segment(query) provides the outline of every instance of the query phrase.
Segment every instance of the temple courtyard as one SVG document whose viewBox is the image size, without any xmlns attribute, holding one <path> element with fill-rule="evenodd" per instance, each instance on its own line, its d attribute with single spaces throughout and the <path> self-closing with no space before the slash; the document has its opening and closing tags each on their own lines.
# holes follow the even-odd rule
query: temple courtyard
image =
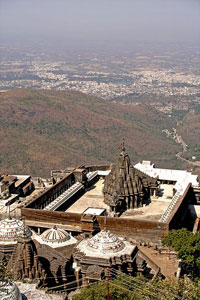
<svg viewBox="0 0 200 300">
<path fill-rule="evenodd" d="M 103 200 L 104 200 L 102 192 L 103 184 L 104 180 L 102 179 L 101 179 L 87 189 L 83 196 L 82 196 L 73 204 L 66 210 L 66 212 L 75 213 L 83 213 L 86 209 L 90 207 L 97 208 L 103 208 L 109 210 L 109 206 L 105 204 Z"/>
<path fill-rule="evenodd" d="M 172 199 L 173 193 L 173 185 L 165 184 L 160 184 L 160 191 L 156 197 L 151 197 L 150 202 L 142 207 L 134 209 L 129 209 L 123 213 L 120 217 L 125 218 L 132 218 L 141 220 L 145 220 L 158 221 L 166 210 Z M 105 209 L 109 212 L 109 206 L 104 203 L 103 193 L 102 192 L 104 180 L 101 179 L 87 189 L 85 193 L 70 206 L 66 211 L 72 213 L 83 213 L 88 207 L 95 208 L 100 208 Z"/>
</svg>

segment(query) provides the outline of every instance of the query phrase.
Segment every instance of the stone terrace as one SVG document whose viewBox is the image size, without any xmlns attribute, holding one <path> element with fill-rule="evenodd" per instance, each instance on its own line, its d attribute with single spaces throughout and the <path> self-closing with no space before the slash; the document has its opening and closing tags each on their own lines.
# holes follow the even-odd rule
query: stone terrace
<svg viewBox="0 0 200 300">
<path fill-rule="evenodd" d="M 87 189 L 83 196 L 79 198 L 76 202 L 67 209 L 66 212 L 75 213 L 83 213 L 88 207 L 103 208 L 107 209 L 109 212 L 109 206 L 106 205 L 103 200 L 102 187 L 103 189 L 103 180 L 101 179 L 93 185 Z"/>
<path fill-rule="evenodd" d="M 172 199 L 173 193 L 172 195 L 173 185 L 161 184 L 160 186 L 161 192 L 155 200 L 152 196 L 151 203 L 148 205 L 135 209 L 130 209 L 125 212 L 121 215 L 121 217 L 126 218 L 132 218 L 140 220 L 144 220 L 159 221 L 160 218 L 163 214 L 167 208 Z"/>
<path fill-rule="evenodd" d="M 167 208 L 172 199 L 173 194 L 172 193 L 173 185 L 161 184 L 160 189 L 161 187 L 161 192 L 156 199 L 152 199 L 150 204 L 136 209 L 130 209 L 123 213 L 121 217 L 138 219 L 141 220 L 145 220 L 158 221 L 163 214 Z M 101 208 L 105 208 L 109 213 L 109 206 L 106 205 L 103 200 L 102 187 L 103 189 L 103 181 L 101 178 L 99 181 L 86 190 L 83 196 L 82 196 L 73 204 L 65 212 L 76 213 L 82 213 L 89 207 Z"/>
</svg>

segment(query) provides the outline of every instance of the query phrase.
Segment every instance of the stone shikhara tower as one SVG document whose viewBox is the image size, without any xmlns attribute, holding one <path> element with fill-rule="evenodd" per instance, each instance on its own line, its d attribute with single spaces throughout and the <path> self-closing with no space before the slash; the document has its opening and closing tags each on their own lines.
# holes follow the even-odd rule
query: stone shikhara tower
<svg viewBox="0 0 200 300">
<path fill-rule="evenodd" d="M 45 280 L 45 278 L 46 274 L 39 261 L 36 248 L 31 238 L 28 238 L 24 236 L 20 236 L 22 237 L 19 237 L 18 242 L 14 250 L 8 265 L 10 271 L 11 269 L 14 280 L 22 280 L 26 279 L 35 280 Z"/>
<path fill-rule="evenodd" d="M 138 175 L 137 175 L 133 166 L 130 162 L 130 159 L 128 155 L 125 150 L 124 144 L 121 152 L 116 163 L 111 165 L 111 171 L 109 175 L 105 179 L 103 191 L 104 197 L 104 202 L 111 207 L 111 211 L 116 213 L 121 212 L 127 209 L 141 207 L 145 203 L 148 198 L 148 191 L 144 185 L 143 181 L 146 179 L 142 178 Z"/>
</svg>

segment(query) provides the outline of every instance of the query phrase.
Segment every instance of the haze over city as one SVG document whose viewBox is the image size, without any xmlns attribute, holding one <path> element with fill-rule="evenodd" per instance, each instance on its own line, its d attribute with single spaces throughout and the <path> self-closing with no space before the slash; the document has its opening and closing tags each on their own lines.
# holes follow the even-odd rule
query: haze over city
<svg viewBox="0 0 200 300">
<path fill-rule="evenodd" d="M 200 38 L 199 30 L 200 26 L 200 2 L 197 0 L 167 0 L 163 1 L 159 0 L 138 0 L 134 1 L 130 0 L 104 0 L 100 1 L 88 0 L 70 0 L 66 1 L 62 0 L 30 0 L 28 1 L 24 0 L 12 1 L 0 0 L 0 39 L 9 43 L 18 42 L 25 44 L 30 42 L 35 43 L 41 42 L 51 44 L 53 47 L 61 45 L 77 45 L 90 46 L 91 44 L 99 46 L 103 45 L 108 47 L 114 43 L 115 46 L 122 46 L 124 42 L 131 47 L 137 43 L 176 43 L 182 42 L 200 44 Z"/>
</svg>

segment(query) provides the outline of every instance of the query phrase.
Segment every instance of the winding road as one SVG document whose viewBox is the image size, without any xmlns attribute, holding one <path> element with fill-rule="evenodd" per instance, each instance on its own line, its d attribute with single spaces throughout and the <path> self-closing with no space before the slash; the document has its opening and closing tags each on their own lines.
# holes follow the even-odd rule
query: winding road
<svg viewBox="0 0 200 300">
<path fill-rule="evenodd" d="M 167 134 L 171 132 L 169 130 L 165 131 L 167 135 L 168 136 L 172 136 L 176 142 L 176 143 L 181 144 L 183 149 L 181 150 L 183 151 L 181 151 L 176 154 L 176 158 L 179 159 L 180 159 L 190 164 L 191 165 L 200 167 L 200 161 L 192 161 L 182 157 L 183 152 L 187 152 L 187 148 L 188 146 L 183 139 L 181 135 L 178 135 L 177 130 L 176 128 L 173 128 L 173 133 L 171 134 Z"/>
</svg>

